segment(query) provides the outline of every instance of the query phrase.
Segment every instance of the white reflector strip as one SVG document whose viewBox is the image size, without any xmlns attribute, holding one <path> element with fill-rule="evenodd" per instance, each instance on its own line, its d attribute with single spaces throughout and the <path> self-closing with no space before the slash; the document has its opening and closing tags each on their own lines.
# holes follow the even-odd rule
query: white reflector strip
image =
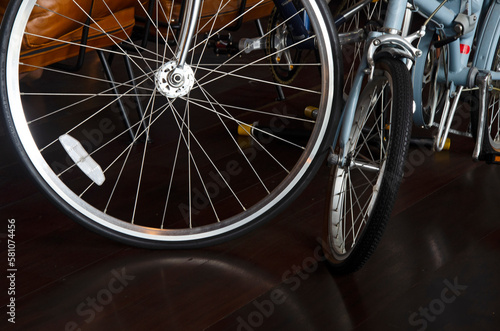
<svg viewBox="0 0 500 331">
<path fill-rule="evenodd" d="M 59 137 L 60 142 L 68 154 L 75 163 L 92 181 L 98 185 L 102 185 L 105 180 L 105 176 L 101 168 L 97 162 L 90 156 L 79 142 L 74 138 L 67 134 L 65 134 Z"/>
</svg>

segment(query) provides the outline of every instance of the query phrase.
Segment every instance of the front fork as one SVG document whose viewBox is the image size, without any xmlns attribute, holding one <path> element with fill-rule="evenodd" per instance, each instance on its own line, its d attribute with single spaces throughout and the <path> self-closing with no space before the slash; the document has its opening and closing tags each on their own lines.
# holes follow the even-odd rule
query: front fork
<svg viewBox="0 0 500 331">
<path fill-rule="evenodd" d="M 414 62 L 416 57 L 421 56 L 421 52 L 415 47 L 411 45 L 413 41 L 425 35 L 425 26 L 413 34 L 408 36 L 401 35 L 402 24 L 407 10 L 407 0 L 394 0 L 389 2 L 384 25 L 380 32 L 370 32 L 362 59 L 353 82 L 350 93 L 342 113 L 341 125 L 333 144 L 332 151 L 335 150 L 338 141 L 340 149 L 339 155 L 331 154 L 328 160 L 330 164 L 338 164 L 340 167 L 345 166 L 349 151 L 345 148 L 349 140 L 357 106 L 361 92 L 362 84 L 365 75 L 369 74 L 369 79 L 373 78 L 376 54 L 384 54 L 405 59 L 409 62 Z"/>
<path fill-rule="evenodd" d="M 179 36 L 179 44 L 176 53 L 176 67 L 181 70 L 183 69 L 186 62 L 187 55 L 191 47 L 192 40 L 195 33 L 199 15 L 203 0 L 185 0 L 185 8 L 180 35 Z M 309 37 L 309 20 L 307 15 L 304 11 L 304 15 L 297 15 L 298 11 L 293 2 L 289 0 L 273 0 L 278 11 L 283 19 L 287 21 L 288 28 L 292 42 L 296 42 L 305 39 Z M 314 47 L 314 40 L 309 41 L 311 42 L 301 43 L 300 48 L 309 48 Z"/>
<path fill-rule="evenodd" d="M 186 60 L 189 52 L 192 47 L 192 43 L 198 23 L 203 0 L 184 0 L 185 9 L 182 20 L 182 24 L 178 40 L 179 40 L 178 46 L 175 52 L 175 58 L 160 68 L 156 75 L 156 81 L 161 93 L 168 97 L 175 97 L 185 95 L 192 87 L 194 83 L 193 72 L 189 65 L 186 65 Z M 282 17 L 287 23 L 290 41 L 294 43 L 301 40 L 307 40 L 303 43 L 301 42 L 299 47 L 304 48 L 310 48 L 314 47 L 314 39 L 306 39 L 309 37 L 308 24 L 308 18 L 306 14 L 302 15 L 298 15 L 297 9 L 292 1 L 288 0 L 273 0 L 277 9 Z"/>
<path fill-rule="evenodd" d="M 180 35 L 179 36 L 179 42 L 178 47 L 176 51 L 176 62 L 177 68 L 181 69 L 184 67 L 189 50 L 191 46 L 196 27 L 198 23 L 198 18 L 203 0 L 185 0 L 185 8 Z"/>
</svg>

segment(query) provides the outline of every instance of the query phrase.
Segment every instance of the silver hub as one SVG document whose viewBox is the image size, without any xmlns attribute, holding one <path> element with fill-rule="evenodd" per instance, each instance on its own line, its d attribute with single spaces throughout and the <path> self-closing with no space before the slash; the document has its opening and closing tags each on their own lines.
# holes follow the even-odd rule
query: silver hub
<svg viewBox="0 0 500 331">
<path fill-rule="evenodd" d="M 168 98 L 174 98 L 186 95 L 192 88 L 194 84 L 194 74 L 192 69 L 189 65 L 185 64 L 182 68 L 178 68 L 174 60 L 167 63 L 161 66 L 155 74 L 155 79 L 156 87 L 160 93 Z"/>
</svg>

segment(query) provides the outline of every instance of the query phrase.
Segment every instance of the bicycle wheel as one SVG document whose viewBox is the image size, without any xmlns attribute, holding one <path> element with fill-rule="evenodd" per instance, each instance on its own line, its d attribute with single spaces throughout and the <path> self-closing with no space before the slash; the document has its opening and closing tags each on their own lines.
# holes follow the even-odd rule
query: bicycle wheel
<svg viewBox="0 0 500 331">
<path fill-rule="evenodd" d="M 68 13 L 60 13 L 48 2 L 27 0 L 10 2 L 2 23 L 1 34 L 1 99 L 6 122 L 22 161 L 49 198 L 71 217 L 91 230 L 128 244 L 156 248 L 186 248 L 218 243 L 242 234 L 274 216 L 298 195 L 324 160 L 338 113 L 340 59 L 336 31 L 323 1 L 302 1 L 293 17 L 308 17 L 311 23 L 307 36 L 282 43 L 288 49 L 314 47 L 314 52 L 303 52 L 297 65 L 303 68 L 291 83 L 286 85 L 275 82 L 269 68 L 269 56 L 265 51 L 267 34 L 260 36 L 252 22 L 271 1 L 259 1 L 229 22 L 224 9 L 231 1 L 221 1 L 213 15 L 201 18 L 188 55 L 181 82 L 172 73 L 178 33 L 178 17 L 173 16 L 182 1 L 162 1 L 155 3 L 153 15 L 145 14 L 150 42 L 145 46 L 133 42 L 138 26 L 132 31 L 124 23 L 127 13 L 147 10 L 143 1 L 121 2 L 119 12 L 114 12 L 103 0 L 95 0 L 93 13 L 105 11 L 99 20 L 89 17 L 87 7 L 78 5 Z M 32 38 L 39 40 L 43 51 L 29 50 L 36 55 L 64 47 L 84 47 L 86 54 L 83 64 L 76 72 L 66 70 L 58 61 L 73 63 L 74 59 L 46 57 L 43 64 L 27 59 L 25 47 Z M 90 31 L 87 45 L 67 38 L 68 33 L 57 36 L 47 35 L 65 24 L 79 31 L 85 27 Z M 32 23 L 31 17 L 56 16 L 56 24 L 49 30 Z M 314 121 L 303 116 L 304 108 L 310 105 L 319 106 L 319 115 Z M 258 122 L 248 137 L 237 137 L 237 127 Z M 258 47 L 238 49 L 232 41 L 248 38 Z M 238 30 L 225 35 L 225 27 L 233 27 L 240 17 L 243 23 Z M 275 101 L 278 86 L 287 98 L 279 102 Z M 93 33 L 106 41 L 94 46 Z M 167 20 L 159 22 L 161 12 Z"/>
<path fill-rule="evenodd" d="M 403 176 L 403 169 L 411 135 L 412 95 L 410 74 L 403 63 L 394 59 L 381 59 L 377 63 L 373 80 L 367 83 L 360 96 L 349 140 L 345 147 L 349 158 L 344 166 L 338 165 L 332 167 L 330 178 L 328 203 L 329 207 L 326 217 L 326 228 L 324 242 L 324 252 L 333 269 L 338 272 L 343 273 L 355 271 L 363 265 L 375 249 L 381 237 L 390 214 Z"/>
</svg>

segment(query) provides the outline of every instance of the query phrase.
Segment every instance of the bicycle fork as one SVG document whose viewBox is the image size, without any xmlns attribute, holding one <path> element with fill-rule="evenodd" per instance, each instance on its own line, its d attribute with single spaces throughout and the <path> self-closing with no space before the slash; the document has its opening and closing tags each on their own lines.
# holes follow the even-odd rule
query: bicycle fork
<svg viewBox="0 0 500 331">
<path fill-rule="evenodd" d="M 411 35 L 403 36 L 399 34 L 406 9 L 406 1 L 391 1 L 389 5 L 382 32 L 370 32 L 367 38 L 367 45 L 364 52 L 359 66 L 347 101 L 345 105 L 341 120 L 341 125 L 332 146 L 332 150 L 335 149 L 338 139 L 340 147 L 340 155 L 330 154 L 328 161 L 331 164 L 337 164 L 343 167 L 348 157 L 345 147 L 349 139 L 354 117 L 356 110 L 364 76 L 368 73 L 370 81 L 373 77 L 375 62 L 375 53 L 379 55 L 384 54 L 406 60 L 409 67 L 411 62 L 415 63 L 415 58 L 421 56 L 422 52 L 411 44 L 415 40 L 421 38 L 425 35 L 426 30 L 425 26 Z M 365 2 L 355 9 L 359 10 L 365 5 L 370 2 Z M 351 35 L 346 35 L 346 40 L 350 39 Z"/>
<path fill-rule="evenodd" d="M 187 56 L 192 46 L 193 37 L 195 35 L 203 0 L 185 0 L 185 7 L 179 39 L 179 45 L 175 52 L 175 58 L 161 66 L 155 75 L 155 80 L 158 91 L 170 99 L 187 95 L 194 85 L 194 73 L 190 65 L 186 63 Z M 314 48 L 314 39 L 306 40 L 309 36 L 308 27 L 308 16 L 304 13 L 303 19 L 299 16 L 294 4 L 288 0 L 273 0 L 277 9 L 285 20 L 290 28 L 291 35 L 289 36 L 293 41 L 304 40 L 308 42 L 301 42 L 299 47 L 304 48 Z M 263 37 L 259 37 L 257 48 L 252 40 L 244 42 L 244 46 L 248 49 L 247 53 L 254 50 L 262 48 L 260 40 Z M 290 41 L 286 40 L 285 42 L 287 46 Z"/>
<path fill-rule="evenodd" d="M 194 85 L 194 73 L 190 65 L 186 64 L 187 56 L 189 52 L 197 24 L 202 2 L 202 0 L 185 0 L 185 8 L 179 40 L 179 45 L 175 53 L 175 59 L 165 63 L 159 68 L 155 74 L 155 82 L 158 91 L 168 98 L 177 98 L 188 94 Z"/>
</svg>

